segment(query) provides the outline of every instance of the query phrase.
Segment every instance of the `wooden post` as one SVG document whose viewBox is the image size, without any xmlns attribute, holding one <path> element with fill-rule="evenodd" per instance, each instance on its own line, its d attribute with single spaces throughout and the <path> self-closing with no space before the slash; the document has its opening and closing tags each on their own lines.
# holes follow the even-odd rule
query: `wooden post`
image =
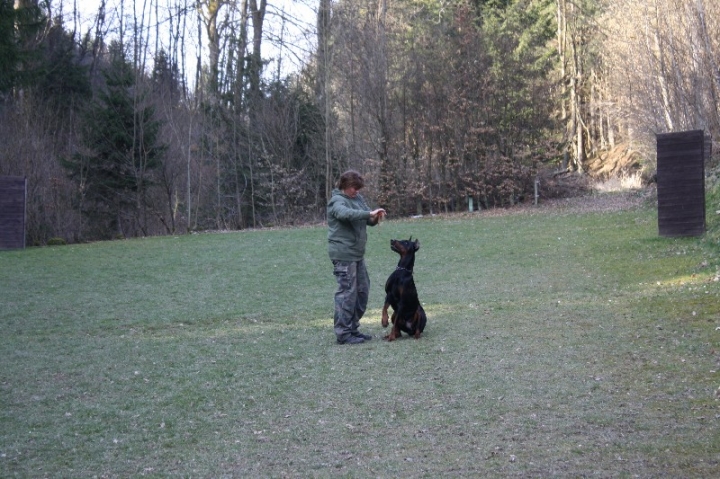
<svg viewBox="0 0 720 479">
<path fill-rule="evenodd" d="M 25 247 L 26 237 L 26 213 L 27 181 L 26 177 L 0 176 L 0 249 L 20 249 Z"/>
<path fill-rule="evenodd" d="M 704 177 L 704 158 L 708 155 L 705 135 L 702 129 L 682 132 L 661 134 L 657 134 L 657 179 L 658 201 L 658 226 L 660 235 L 669 237 L 692 236 L 699 236 L 705 233 L 705 200 Z"/>
</svg>

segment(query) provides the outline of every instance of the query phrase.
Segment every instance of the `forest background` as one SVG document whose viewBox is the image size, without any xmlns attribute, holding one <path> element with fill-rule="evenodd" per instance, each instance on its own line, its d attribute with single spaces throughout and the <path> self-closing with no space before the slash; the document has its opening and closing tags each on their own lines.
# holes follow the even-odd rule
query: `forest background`
<svg viewBox="0 0 720 479">
<path fill-rule="evenodd" d="M 504 207 L 531 200 L 537 180 L 542 198 L 562 195 L 591 179 L 624 178 L 652 181 L 657 133 L 698 129 L 720 139 L 720 2 L 703 0 L 99 0 L 97 11 L 79 11 L 78 0 L 0 0 L 0 175 L 27 177 L 27 243 L 39 244 L 167 234 L 209 229 L 239 229 L 320 221 L 335 180 L 348 167 L 366 174 L 369 200 L 396 216 L 467 210 L 472 200 L 476 208 Z"/>
</svg>

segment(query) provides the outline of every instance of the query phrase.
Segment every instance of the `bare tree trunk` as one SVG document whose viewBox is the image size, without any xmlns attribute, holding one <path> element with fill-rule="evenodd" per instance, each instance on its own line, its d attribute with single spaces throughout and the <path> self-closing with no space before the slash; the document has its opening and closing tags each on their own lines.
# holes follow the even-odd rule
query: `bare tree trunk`
<svg viewBox="0 0 720 479">
<path fill-rule="evenodd" d="M 154 55 L 157 55 L 160 51 L 160 46 L 159 42 L 160 36 L 160 24 L 159 9 L 158 5 L 160 0 L 153 0 L 155 1 L 154 5 L 155 7 L 154 11 L 155 15 L 155 38 Z"/>
<path fill-rule="evenodd" d="M 206 80 L 206 88 L 208 93 L 215 102 L 219 93 L 219 67 L 220 45 L 220 36 L 218 28 L 218 17 L 219 11 L 226 2 L 223 0 L 202 0 L 199 6 L 201 10 L 208 41 L 208 77 Z"/>
<path fill-rule="evenodd" d="M 572 71 L 570 77 L 570 102 L 569 102 L 571 122 L 570 122 L 573 141 L 574 156 L 573 161 L 578 172 L 583 173 L 585 154 L 583 140 L 583 123 L 581 107 L 580 87 L 582 80 L 582 70 L 581 59 L 579 58 L 578 45 L 579 40 L 574 34 L 570 44 L 571 45 Z"/>
<path fill-rule="evenodd" d="M 654 55 L 658 62 L 656 76 L 662 97 L 663 114 L 668 131 L 673 131 L 675 127 L 671 112 L 671 97 L 666 79 L 667 77 L 667 70 L 665 62 L 665 53 L 661 42 L 659 29 L 660 25 L 660 16 L 658 2 L 659 1 L 655 0 L 654 4 L 655 8 L 655 25 L 647 25 L 652 32 L 654 43 Z"/>
<path fill-rule="evenodd" d="M 237 63 L 234 93 L 234 101 L 236 110 L 241 108 L 243 101 L 243 97 L 244 93 L 243 86 L 246 73 L 245 59 L 248 42 L 247 30 L 249 14 L 248 9 L 248 0 L 242 0 L 240 7 L 240 26 L 237 42 Z"/>
<path fill-rule="evenodd" d="M 250 55 L 250 63 L 248 72 L 250 88 L 249 95 L 249 100 L 250 116 L 251 120 L 257 120 L 261 101 L 261 85 L 262 63 L 261 47 L 262 47 L 263 26 L 267 3 L 267 0 L 260 0 L 259 5 L 257 0 L 249 0 L 250 14 L 253 26 L 253 34 L 252 51 Z"/>
<path fill-rule="evenodd" d="M 191 206 L 192 202 L 191 177 L 192 140 L 192 133 L 193 125 L 192 118 L 191 116 L 188 131 L 188 142 L 186 156 L 186 193 L 187 211 L 186 209 L 187 219 L 186 232 L 190 232 L 192 223 L 192 210 Z"/>
<path fill-rule="evenodd" d="M 125 43 L 125 0 L 120 0 L 119 26 L 119 40 L 122 45 L 126 44 Z"/>
<path fill-rule="evenodd" d="M 560 86 L 561 90 L 560 95 L 561 121 L 566 122 L 568 117 L 566 100 L 567 84 L 566 74 L 567 56 L 567 21 L 566 0 L 557 0 L 557 48 L 559 57 L 560 73 Z"/>
<path fill-rule="evenodd" d="M 589 112 L 588 110 L 589 122 L 588 129 L 589 133 L 588 135 L 590 154 L 591 156 L 595 154 L 597 150 L 596 146 L 598 142 L 595 140 L 599 140 L 602 144 L 602 136 L 600 133 L 601 123 L 598 119 L 598 112 L 599 102 L 597 96 L 597 77 L 593 68 L 591 68 L 590 75 Z"/>
<path fill-rule="evenodd" d="M 262 58 L 261 51 L 263 36 L 263 27 L 267 3 L 267 0 L 260 0 L 259 5 L 257 0 L 249 0 L 249 12 L 253 27 L 252 49 L 248 69 L 249 82 L 248 105 L 250 125 L 248 131 L 248 153 L 251 170 L 251 198 L 253 217 L 253 226 L 256 226 L 255 195 L 255 190 L 253 170 L 256 155 L 255 151 L 260 149 L 260 143 L 258 139 L 263 127 L 260 123 L 262 103 L 261 81 L 262 67 Z"/>
<path fill-rule="evenodd" d="M 379 0 L 377 14 L 377 37 L 376 70 L 377 82 L 375 88 L 375 94 L 378 101 L 377 106 L 376 117 L 378 124 L 379 143 L 377 148 L 378 158 L 380 165 L 380 194 L 387 202 L 391 195 L 393 174 L 390 167 L 388 151 L 389 143 L 389 133 L 387 102 L 388 48 L 386 31 L 387 9 L 387 0 Z"/>
<path fill-rule="evenodd" d="M 317 58 L 316 99 L 324 116 L 325 187 L 325 196 L 326 202 L 331 197 L 333 186 L 334 186 L 331 147 L 330 102 L 330 67 L 332 63 L 330 47 L 332 4 L 331 0 L 320 0 L 317 18 L 318 43 Z"/>
<path fill-rule="evenodd" d="M 235 110 L 233 126 L 236 138 L 234 147 L 236 148 L 234 156 L 235 168 L 235 194 L 238 223 L 239 228 L 245 228 L 245 220 L 242 207 L 242 197 L 247 187 L 247 179 L 245 175 L 241 170 L 241 166 L 240 162 L 243 157 L 242 147 L 238 138 L 238 131 L 244 129 L 245 133 L 245 141 L 249 141 L 249 129 L 250 125 L 243 122 L 242 118 L 245 117 L 243 109 L 243 101 L 245 97 L 244 86 L 244 81 L 246 73 L 246 68 L 245 61 L 248 42 L 247 38 L 249 13 L 248 6 L 248 0 L 242 0 L 240 6 L 240 21 L 238 37 L 236 40 L 237 44 L 235 84 L 233 93 L 234 97 L 234 106 Z M 243 187 L 241 191 L 240 187 L 241 183 L 240 180 L 241 176 Z M 253 209 L 253 223 L 254 221 L 254 207 Z M 252 161 L 249 157 L 247 161 Z"/>
<path fill-rule="evenodd" d="M 203 47 L 202 37 L 203 38 L 202 32 L 203 24 L 202 15 L 197 15 L 197 29 L 198 45 L 196 53 L 195 87 L 195 93 L 194 98 L 196 107 L 199 105 L 203 97 L 202 82 L 202 59 L 201 55 Z"/>
</svg>

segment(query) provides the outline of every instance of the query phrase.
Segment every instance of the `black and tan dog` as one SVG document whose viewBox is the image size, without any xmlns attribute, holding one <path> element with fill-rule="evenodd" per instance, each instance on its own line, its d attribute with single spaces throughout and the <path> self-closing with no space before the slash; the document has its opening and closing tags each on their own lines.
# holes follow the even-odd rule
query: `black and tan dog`
<svg viewBox="0 0 720 479">
<path fill-rule="evenodd" d="M 419 240 L 412 241 L 412 237 L 408 240 L 391 240 L 391 249 L 400 255 L 400 259 L 395 270 L 388 278 L 385 285 L 386 297 L 382 313 L 382 326 L 387 327 L 390 319 L 393 325 L 390 332 L 384 339 L 392 341 L 401 336 L 402 331 L 418 339 L 426 326 L 427 317 L 419 301 L 417 292 L 413 277 L 413 271 L 415 259 L 415 253 L 420 247 Z M 392 318 L 388 318 L 388 306 L 393 308 Z"/>
</svg>

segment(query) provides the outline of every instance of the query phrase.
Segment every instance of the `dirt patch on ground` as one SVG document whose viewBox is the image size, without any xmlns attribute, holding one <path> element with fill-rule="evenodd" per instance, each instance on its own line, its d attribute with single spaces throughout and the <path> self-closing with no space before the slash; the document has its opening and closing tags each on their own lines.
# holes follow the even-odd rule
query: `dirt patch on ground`
<svg viewBox="0 0 720 479">
<path fill-rule="evenodd" d="M 533 214 L 555 212 L 563 214 L 572 213 L 605 212 L 612 212 L 628 210 L 641 207 L 654 199 L 655 191 L 652 187 L 642 190 L 637 190 L 607 193 L 595 193 L 577 197 L 550 199 L 542 201 L 537 205 L 531 203 L 519 205 L 511 208 L 497 208 L 479 211 L 482 216 L 498 216 L 522 214 Z M 463 215 L 470 215 L 478 213 L 463 213 Z"/>
<path fill-rule="evenodd" d="M 648 190 L 621 192 L 617 192 L 602 194 L 593 194 L 580 197 L 557 199 L 549 200 L 541 206 L 546 209 L 552 209 L 575 212 L 609 212 L 627 210 L 637 208 L 645 204 L 652 199 L 655 193 L 653 188 Z"/>
</svg>

